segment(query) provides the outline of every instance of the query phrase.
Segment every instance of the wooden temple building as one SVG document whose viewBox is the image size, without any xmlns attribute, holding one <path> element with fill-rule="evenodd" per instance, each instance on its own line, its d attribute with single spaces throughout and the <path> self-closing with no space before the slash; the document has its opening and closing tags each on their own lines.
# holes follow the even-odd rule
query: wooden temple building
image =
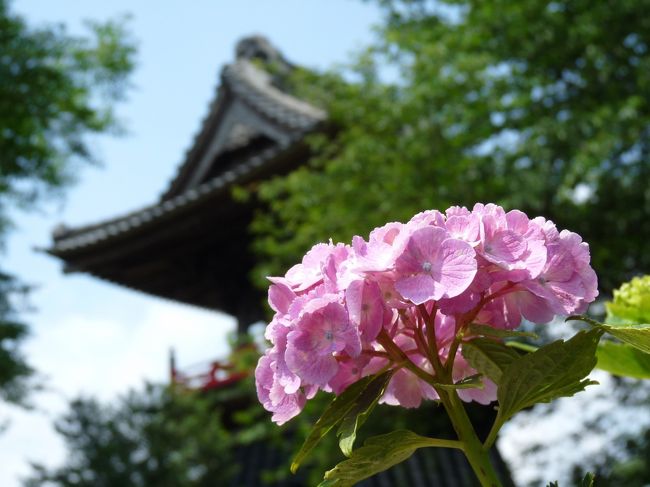
<svg viewBox="0 0 650 487">
<path fill-rule="evenodd" d="M 305 161 L 308 156 L 305 135 L 322 127 L 327 117 L 324 111 L 294 97 L 280 89 L 275 78 L 260 67 L 264 63 L 271 63 L 280 71 L 293 68 L 264 37 L 245 38 L 237 44 L 235 61 L 223 68 L 214 99 L 189 150 L 168 187 L 155 203 L 127 214 L 81 227 L 71 228 L 60 226 L 53 232 L 53 241 L 47 252 L 65 262 L 65 272 L 85 272 L 108 281 L 156 296 L 230 314 L 237 318 L 240 330 L 263 318 L 262 295 L 248 282 L 254 259 L 249 248 L 248 228 L 254 209 L 251 205 L 234 201 L 231 194 L 234 185 L 243 185 L 289 171 Z"/>
<path fill-rule="evenodd" d="M 214 98 L 200 128 L 175 175 L 158 200 L 143 208 L 100 222 L 73 228 L 61 225 L 54 230 L 52 244 L 46 251 L 64 262 L 64 272 L 83 272 L 122 286 L 167 299 L 227 313 L 236 317 L 240 333 L 251 324 L 265 318 L 263 294 L 250 283 L 249 276 L 255 262 L 250 246 L 249 226 L 255 209 L 254 203 L 237 202 L 232 196 L 232 186 L 250 184 L 291 170 L 306 162 L 310 151 L 303 138 L 309 133 L 328 130 L 327 117 L 323 110 L 297 98 L 283 89 L 281 80 L 263 69 L 264 65 L 273 65 L 275 72 L 286 72 L 294 68 L 266 39 L 256 36 L 243 39 L 237 44 L 235 60 L 223 68 Z M 464 457 L 456 451 L 441 449 L 425 449 L 404 463 L 359 484 L 364 486 L 459 487 L 478 485 Z M 232 487 L 261 486 L 258 472 L 279 463 L 275 453 L 262 443 L 251 445 L 236 454 L 246 459 L 248 466 Z M 511 485 L 507 468 L 495 448 L 493 459 L 507 486 Z M 278 485 L 299 486 L 301 481 L 295 479 Z"/>
</svg>

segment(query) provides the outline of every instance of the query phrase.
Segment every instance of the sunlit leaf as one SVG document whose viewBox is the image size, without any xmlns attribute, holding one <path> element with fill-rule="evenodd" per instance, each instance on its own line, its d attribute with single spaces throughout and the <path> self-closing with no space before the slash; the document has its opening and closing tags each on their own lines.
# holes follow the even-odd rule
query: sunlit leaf
<svg viewBox="0 0 650 487">
<path fill-rule="evenodd" d="M 622 323 L 608 324 L 610 323 L 602 323 L 585 316 L 579 315 L 569 316 L 566 320 L 579 320 L 587 323 L 596 329 L 600 329 L 644 352 L 650 354 L 650 324 Z"/>
<path fill-rule="evenodd" d="M 624 376 L 642 379 L 650 379 L 650 354 L 647 354 L 627 344 L 622 344 L 609 341 L 604 341 L 599 344 L 597 351 L 597 368 L 604 370 L 615 375 Z"/>
<path fill-rule="evenodd" d="M 535 339 L 539 337 L 534 333 L 515 330 L 509 330 L 497 328 L 487 325 L 472 323 L 467 327 L 468 334 L 472 335 L 499 338 L 505 338 L 526 337 Z"/>
<path fill-rule="evenodd" d="M 538 403 L 547 402 L 560 397 L 572 396 L 594 382 L 586 378 L 596 364 L 596 348 L 603 332 L 600 328 L 587 331 L 581 331 L 568 341 L 559 340 L 540 348 L 534 352 L 520 357 L 514 361 L 503 370 L 497 393 L 499 404 L 497 421 L 501 424 L 520 410 Z"/>
</svg>

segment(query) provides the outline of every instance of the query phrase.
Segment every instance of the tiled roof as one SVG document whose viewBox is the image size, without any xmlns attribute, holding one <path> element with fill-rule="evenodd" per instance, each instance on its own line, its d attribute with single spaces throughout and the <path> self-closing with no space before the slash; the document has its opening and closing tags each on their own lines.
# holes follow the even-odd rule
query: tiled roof
<svg viewBox="0 0 650 487">
<path fill-rule="evenodd" d="M 285 128 L 288 133 L 304 132 L 312 129 L 319 123 L 325 120 L 327 116 L 326 112 L 284 92 L 274 86 L 272 76 L 258 66 L 249 58 L 241 57 L 223 68 L 215 96 L 190 147 L 186 152 L 184 160 L 162 197 L 164 199 L 173 193 L 201 155 L 203 149 L 212 135 L 220 113 L 231 93 L 238 97 L 254 110 L 275 123 Z"/>
<path fill-rule="evenodd" d="M 275 121 L 291 129 L 298 130 L 305 130 L 311 128 L 317 123 L 325 119 L 327 113 L 280 90 L 273 85 L 271 75 L 256 66 L 250 61 L 246 59 L 238 59 L 237 61 L 225 67 L 222 74 L 222 78 L 234 92 L 247 102 L 255 109 Z"/>
<path fill-rule="evenodd" d="M 222 70 L 221 79 L 215 98 L 211 103 L 207 114 L 201 123 L 201 127 L 169 187 L 158 202 L 120 216 L 88 225 L 72 228 L 61 225 L 53 231 L 53 244 L 46 252 L 59 256 L 100 243 L 152 224 L 204 199 L 219 193 L 249 177 L 287 149 L 298 142 L 327 117 L 325 112 L 278 89 L 273 83 L 271 75 L 256 65 L 253 60 L 241 54 L 238 46 L 238 58 Z M 277 140 L 273 147 L 265 149 L 213 178 L 196 186 L 184 189 L 184 180 L 203 156 L 202 151 L 214 135 L 226 102 L 234 98 L 239 99 L 262 117 L 283 128 L 288 136 L 283 140 Z M 255 127 L 239 122 L 234 125 L 223 146 L 222 151 L 234 150 L 252 143 L 259 134 Z M 259 43 L 259 38 L 250 38 L 239 42 L 252 44 Z"/>
<path fill-rule="evenodd" d="M 91 246 L 117 236 L 126 234 L 136 229 L 152 224 L 204 199 L 208 198 L 226 190 L 233 185 L 240 182 L 280 154 L 292 144 L 274 147 L 252 157 L 223 174 L 177 196 L 148 206 L 121 216 L 90 225 L 69 229 L 60 226 L 55 232 L 53 245 L 45 251 L 53 255 L 62 255 L 68 252 Z M 299 135 L 293 143 L 300 140 Z"/>
</svg>

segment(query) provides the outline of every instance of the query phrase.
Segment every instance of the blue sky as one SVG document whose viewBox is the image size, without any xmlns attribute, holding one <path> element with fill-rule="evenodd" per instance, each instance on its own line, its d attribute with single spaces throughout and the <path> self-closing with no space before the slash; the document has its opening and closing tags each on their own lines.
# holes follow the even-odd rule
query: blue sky
<svg viewBox="0 0 650 487">
<path fill-rule="evenodd" d="M 244 35 L 264 34 L 293 62 L 322 69 L 348 60 L 350 53 L 372 40 L 371 26 L 379 20 L 378 9 L 367 3 L 349 0 L 285 0 L 273 2 L 267 0 L 221 1 L 217 0 L 157 1 L 14 0 L 13 9 L 25 16 L 30 24 L 63 23 L 74 33 L 83 33 L 83 19 L 101 20 L 128 13 L 132 15 L 131 29 L 138 43 L 138 66 L 133 77 L 134 88 L 118 112 L 129 132 L 126 138 L 101 137 L 92 141 L 94 149 L 104 163 L 102 168 L 85 168 L 79 176 L 79 183 L 68 191 L 64 200 L 48 202 L 39 213 L 13 213 L 17 226 L 10 238 L 4 266 L 37 287 L 30 300 L 37 310 L 25 316 L 33 333 L 23 349 L 43 379 L 47 390 L 34 396 L 35 411 L 26 412 L 0 404 L 0 423 L 9 419 L 10 427 L 0 438 L 0 486 L 7 487 L 19 486 L 18 477 L 29 472 L 28 460 L 54 465 L 63 461 L 63 446 L 52 428 L 52 421 L 64 411 L 67 400 L 80 394 L 91 394 L 107 400 L 145 380 L 166 381 L 168 347 L 175 346 L 180 366 L 221 356 L 226 352 L 225 335 L 234 326 L 230 318 L 142 295 L 83 275 L 62 275 L 61 263 L 32 249 L 49 245 L 51 228 L 62 221 L 71 226 L 113 216 L 153 202 L 166 187 L 188 149 L 215 92 L 221 67 L 233 59 L 235 43 Z"/>
</svg>

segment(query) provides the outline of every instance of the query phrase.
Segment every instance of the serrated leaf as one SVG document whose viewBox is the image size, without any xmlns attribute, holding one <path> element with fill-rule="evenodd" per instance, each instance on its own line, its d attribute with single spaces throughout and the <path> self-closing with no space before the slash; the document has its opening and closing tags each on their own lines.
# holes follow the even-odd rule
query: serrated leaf
<svg viewBox="0 0 650 487">
<path fill-rule="evenodd" d="M 325 480 L 319 484 L 319 487 L 351 487 L 362 480 L 387 469 L 409 458 L 418 448 L 427 447 L 445 447 L 460 448 L 461 443 L 457 441 L 436 439 L 424 437 L 407 430 L 398 430 L 387 434 L 369 438 L 362 447 L 354 451 L 349 459 L 343 461 L 325 474 Z"/>
<path fill-rule="evenodd" d="M 622 341 L 625 342 L 647 354 L 650 354 L 650 325 L 634 325 L 632 326 L 606 326 L 605 328 L 608 333 Z"/>
<path fill-rule="evenodd" d="M 482 336 L 496 338 L 505 338 L 526 337 L 535 339 L 539 337 L 535 333 L 513 330 L 500 329 L 487 325 L 472 323 L 468 327 L 468 333 L 472 335 Z"/>
<path fill-rule="evenodd" d="M 581 315 L 575 315 L 567 318 L 566 320 L 579 320 L 590 324 L 592 327 L 601 329 L 622 341 L 627 343 L 636 348 L 646 353 L 650 354 L 650 324 L 622 323 L 601 323 L 588 317 Z"/>
<path fill-rule="evenodd" d="M 585 379 L 596 364 L 596 349 L 603 332 L 599 327 L 588 331 L 581 331 L 568 341 L 559 340 L 540 348 L 532 353 L 521 356 L 504 369 L 497 393 L 499 408 L 497 423 L 502 424 L 520 410 L 542 402 L 549 402 L 555 398 L 572 396 L 595 382 Z"/>
<path fill-rule="evenodd" d="M 504 369 L 521 355 L 511 348 L 500 342 L 484 338 L 479 338 L 463 343 L 462 354 L 467 361 L 472 367 L 492 380 L 494 383 L 499 384 Z"/>
<path fill-rule="evenodd" d="M 393 372 L 386 372 L 379 374 L 365 377 L 352 384 L 342 393 L 333 400 L 315 424 L 300 449 L 295 456 L 290 467 L 292 474 L 296 472 L 299 466 L 305 458 L 322 438 L 335 426 L 340 423 L 355 406 L 359 398 L 370 384 L 386 374 L 390 374 Z"/>
<path fill-rule="evenodd" d="M 376 377 L 374 380 L 370 381 L 355 403 L 342 420 L 337 433 L 339 437 L 339 446 L 344 455 L 350 457 L 358 429 L 362 426 L 384 392 L 386 387 L 392 376 L 392 372 L 387 372 Z"/>
<path fill-rule="evenodd" d="M 627 344 L 617 343 L 610 341 L 604 341 L 599 344 L 597 351 L 597 367 L 615 375 L 624 376 L 642 379 L 650 379 L 650 354 L 647 354 Z"/>
</svg>

